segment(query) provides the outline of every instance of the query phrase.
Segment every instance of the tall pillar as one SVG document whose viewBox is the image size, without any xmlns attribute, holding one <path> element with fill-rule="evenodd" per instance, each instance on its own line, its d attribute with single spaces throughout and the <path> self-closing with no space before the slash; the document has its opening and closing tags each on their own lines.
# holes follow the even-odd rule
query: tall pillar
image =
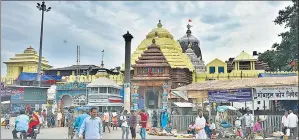
<svg viewBox="0 0 299 140">
<path fill-rule="evenodd" d="M 138 85 L 134 85 L 133 87 L 134 93 L 132 95 L 133 106 L 130 108 L 133 110 L 138 110 L 139 109 L 138 106 L 139 96 L 138 92 L 139 86 Z"/>
<path fill-rule="evenodd" d="M 168 108 L 167 104 L 168 102 L 168 85 L 166 82 L 163 86 L 162 101 L 162 110 L 167 110 Z"/>
<path fill-rule="evenodd" d="M 133 37 L 129 32 L 128 30 L 127 33 L 123 35 L 123 37 L 125 40 L 125 72 L 124 89 L 124 109 L 128 111 L 130 111 L 130 76 L 131 60 L 131 41 L 133 38 Z"/>
</svg>

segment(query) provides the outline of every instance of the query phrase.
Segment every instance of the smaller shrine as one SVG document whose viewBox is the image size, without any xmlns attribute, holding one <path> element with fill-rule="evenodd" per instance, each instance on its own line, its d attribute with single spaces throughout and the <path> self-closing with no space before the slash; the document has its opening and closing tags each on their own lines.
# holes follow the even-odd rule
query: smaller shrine
<svg viewBox="0 0 299 140">
<path fill-rule="evenodd" d="M 15 56 L 11 58 L 7 61 L 3 62 L 7 67 L 7 71 L 6 78 L 10 78 L 14 79 L 18 77 L 22 72 L 26 72 L 35 73 L 37 72 L 38 64 L 38 59 L 39 57 L 37 53 L 34 48 L 30 46 L 24 52 L 19 54 L 15 54 Z M 43 56 L 42 58 L 42 70 L 46 70 L 52 68 L 52 66 L 48 64 L 48 62 Z"/>
<path fill-rule="evenodd" d="M 187 54 L 193 65 L 196 72 L 197 73 L 205 73 L 205 65 L 203 60 L 199 57 L 197 57 L 197 56 L 192 49 L 192 45 L 190 44 L 189 43 L 188 48 L 185 52 L 185 54 Z"/>
<path fill-rule="evenodd" d="M 86 83 L 76 82 L 70 82 L 72 83 L 68 83 L 56 86 L 56 101 L 60 107 L 61 108 L 72 106 L 83 106 L 87 104 L 87 87 Z"/>
<path fill-rule="evenodd" d="M 105 68 L 100 68 L 102 69 L 99 69 L 96 75 L 97 79 L 87 85 L 88 99 L 88 106 L 93 106 L 98 107 L 99 111 L 101 112 L 106 110 L 110 111 L 117 110 L 121 110 L 121 109 L 123 106 L 122 100 L 122 96 L 120 94 L 121 87 L 113 80 L 109 79 Z"/>
</svg>

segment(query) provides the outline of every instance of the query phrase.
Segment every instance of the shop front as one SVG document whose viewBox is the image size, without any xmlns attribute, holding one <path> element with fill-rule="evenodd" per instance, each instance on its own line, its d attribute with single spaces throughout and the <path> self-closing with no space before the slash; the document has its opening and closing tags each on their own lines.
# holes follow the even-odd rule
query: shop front
<svg viewBox="0 0 299 140">
<path fill-rule="evenodd" d="M 274 111 L 294 110 L 298 104 L 298 86 L 277 86 L 273 87 L 256 87 L 254 88 L 256 92 L 255 92 L 254 96 L 255 100 L 256 101 L 263 104 L 263 107 L 269 106 L 269 110 Z"/>
</svg>

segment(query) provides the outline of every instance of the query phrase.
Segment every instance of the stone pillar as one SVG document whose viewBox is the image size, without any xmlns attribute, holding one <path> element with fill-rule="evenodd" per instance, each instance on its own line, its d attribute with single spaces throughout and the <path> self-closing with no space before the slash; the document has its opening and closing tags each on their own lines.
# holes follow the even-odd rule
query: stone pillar
<svg viewBox="0 0 299 140">
<path fill-rule="evenodd" d="M 138 106 L 139 96 L 138 92 L 139 86 L 138 85 L 134 85 L 133 88 L 134 93 L 132 95 L 133 106 L 130 108 L 133 110 L 138 110 L 139 109 Z"/>
<path fill-rule="evenodd" d="M 123 37 L 125 40 L 125 72 L 124 89 L 124 109 L 128 111 L 130 111 L 130 76 L 131 60 L 131 41 L 133 38 L 133 37 L 128 31 L 127 33 L 123 35 Z"/>
<path fill-rule="evenodd" d="M 168 85 L 166 82 L 163 86 L 162 101 L 162 110 L 167 110 L 168 108 L 167 104 L 168 102 Z"/>
</svg>

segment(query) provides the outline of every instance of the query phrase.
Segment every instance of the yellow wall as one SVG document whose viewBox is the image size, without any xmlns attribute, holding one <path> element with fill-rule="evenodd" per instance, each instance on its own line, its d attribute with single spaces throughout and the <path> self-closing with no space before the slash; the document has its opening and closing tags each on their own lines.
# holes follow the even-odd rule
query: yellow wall
<svg viewBox="0 0 299 140">
<path fill-rule="evenodd" d="M 25 63 L 18 63 L 14 64 L 12 63 L 6 64 L 7 66 L 7 72 L 6 77 L 11 78 L 17 78 L 21 72 L 29 72 L 36 73 L 37 71 L 37 69 L 38 65 L 33 63 L 29 63 L 23 62 Z M 44 65 L 42 66 L 42 70 L 46 70 L 51 68 Z M 20 71 L 19 67 L 23 67 L 23 71 Z"/>
<path fill-rule="evenodd" d="M 202 82 L 206 80 L 206 78 L 211 79 L 220 80 L 237 79 L 241 79 L 241 72 L 239 71 L 235 71 L 230 73 L 211 74 L 199 73 L 195 76 L 194 74 L 193 78 L 193 82 Z M 258 71 L 257 70 L 253 71 L 247 70 L 249 71 L 242 71 L 242 79 L 249 78 L 257 78 L 259 73 L 270 73 L 270 72 Z M 278 74 L 293 73 L 297 73 L 297 75 L 299 74 L 298 71 L 290 72 L 285 72 L 281 71 L 283 72 L 271 72 L 273 74 L 273 73 Z"/>
<path fill-rule="evenodd" d="M 217 58 L 215 59 L 206 65 L 206 73 L 209 73 L 210 67 L 215 67 L 215 74 L 218 74 L 218 67 L 224 67 L 224 73 L 227 73 L 227 64 L 226 63 L 222 61 Z"/>
</svg>

